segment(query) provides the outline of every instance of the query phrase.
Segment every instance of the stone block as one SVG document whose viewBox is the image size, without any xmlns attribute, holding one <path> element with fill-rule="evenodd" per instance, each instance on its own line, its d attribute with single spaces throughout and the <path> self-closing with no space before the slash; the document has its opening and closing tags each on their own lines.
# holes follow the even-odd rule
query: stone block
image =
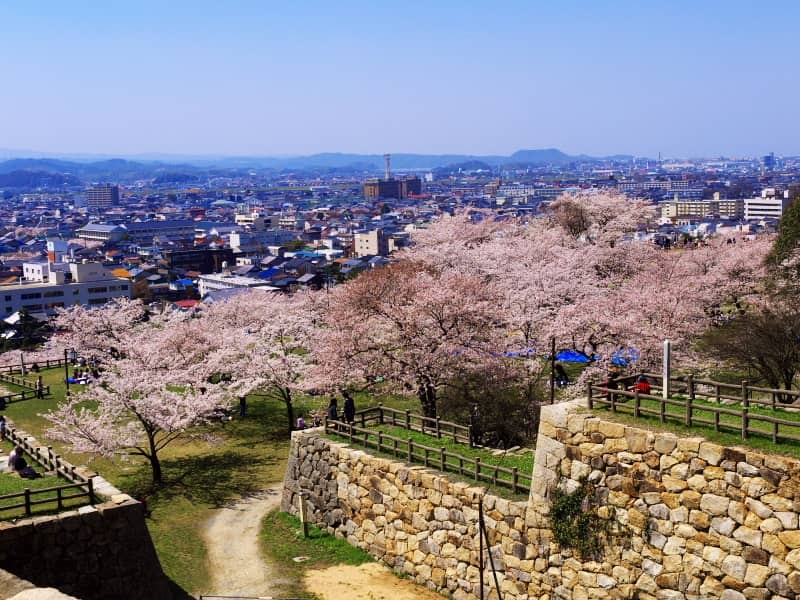
<svg viewBox="0 0 800 600">
<path fill-rule="evenodd" d="M 800 548 L 800 530 L 792 530 L 788 531 L 783 531 L 777 534 L 778 537 L 782 543 L 786 546 L 791 549 L 795 549 Z"/>
<path fill-rule="evenodd" d="M 704 494 L 700 503 L 700 509 L 712 515 L 720 515 L 727 514 L 728 507 L 730 503 L 730 499 L 726 497 L 713 494 Z"/>
</svg>

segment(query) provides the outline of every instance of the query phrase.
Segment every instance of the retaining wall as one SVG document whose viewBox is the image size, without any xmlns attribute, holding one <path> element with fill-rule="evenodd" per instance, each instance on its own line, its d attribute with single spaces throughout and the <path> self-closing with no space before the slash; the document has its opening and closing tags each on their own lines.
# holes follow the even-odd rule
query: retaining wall
<svg viewBox="0 0 800 600">
<path fill-rule="evenodd" d="M 451 593 L 456 600 L 479 598 L 477 502 L 482 495 L 492 554 L 504 598 L 523 600 L 531 598 L 637 598 L 643 600 L 719 598 L 726 600 L 800 599 L 800 461 L 741 449 L 721 447 L 696 437 L 682 439 L 670 433 L 649 431 L 604 420 L 583 410 L 579 402 L 543 408 L 530 501 L 514 503 L 422 468 L 376 457 L 319 436 L 317 431 L 294 433 L 281 508 L 297 515 L 300 491 L 304 493 L 310 519 L 430 588 Z M 553 542 L 549 518 L 553 488 L 575 489 L 587 481 L 597 513 L 617 535 L 608 538 L 601 557 L 583 558 Z M 485 572 L 487 599 L 493 574 Z"/>
<path fill-rule="evenodd" d="M 172 596 L 167 579 L 162 570 L 146 526 L 144 511 L 141 503 L 120 492 L 99 476 L 85 468 L 76 468 L 59 457 L 57 464 L 59 472 L 79 484 L 93 478 L 96 492 L 106 501 L 53 515 L 39 516 L 13 521 L 0 521 L 0 568 L 39 587 L 51 587 L 85 600 L 169 600 Z M 25 446 L 27 452 L 44 468 L 56 466 L 52 453 L 24 431 L 15 429 L 13 441 Z"/>
</svg>

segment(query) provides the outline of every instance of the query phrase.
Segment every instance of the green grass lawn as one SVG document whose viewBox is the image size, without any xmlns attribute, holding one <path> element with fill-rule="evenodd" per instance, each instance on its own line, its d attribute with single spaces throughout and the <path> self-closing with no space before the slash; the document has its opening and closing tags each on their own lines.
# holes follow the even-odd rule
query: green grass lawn
<svg viewBox="0 0 800 600">
<path fill-rule="evenodd" d="M 686 406 L 666 405 L 665 416 L 665 423 L 661 423 L 658 415 L 641 415 L 638 419 L 633 416 L 633 399 L 629 399 L 625 402 L 617 404 L 617 413 L 612 413 L 610 407 L 597 405 L 594 410 L 596 414 L 610 417 L 631 424 L 641 424 L 682 434 L 694 434 L 703 436 L 714 442 L 727 446 L 736 445 L 751 447 L 765 452 L 800 457 L 800 441 L 782 440 L 777 444 L 772 441 L 773 425 L 753 418 L 759 416 L 771 416 L 793 422 L 793 425 L 779 425 L 779 434 L 784 434 L 800 436 L 800 413 L 779 409 L 775 412 L 770 408 L 751 404 L 749 410 L 750 418 L 749 425 L 750 433 L 747 439 L 741 439 L 741 417 L 737 415 L 720 414 L 720 431 L 715 431 L 714 425 L 702 423 L 694 423 L 690 428 L 685 425 Z M 714 421 L 714 412 L 708 408 L 719 408 L 740 411 L 742 406 L 738 403 L 730 404 L 719 404 L 696 398 L 693 402 L 692 419 L 699 420 Z M 655 400 L 641 399 L 642 408 L 658 411 L 660 403 Z M 673 399 L 685 402 L 686 397 L 674 396 Z"/>
<path fill-rule="evenodd" d="M 308 528 L 309 538 L 303 538 L 301 522 L 296 517 L 276 511 L 268 514 L 264 519 L 262 526 L 261 542 L 264 553 L 276 563 L 283 566 L 280 577 L 288 582 L 281 591 L 286 597 L 306 596 L 303 586 L 303 578 L 306 570 L 317 569 L 339 564 L 356 565 L 374 561 L 369 554 L 309 524 Z M 297 556 L 306 559 L 301 562 L 293 561 Z"/>
<path fill-rule="evenodd" d="M 377 431 L 404 440 L 412 439 L 412 444 L 417 444 L 437 449 L 443 448 L 449 453 L 457 454 L 469 460 L 480 458 L 482 466 L 481 473 L 491 474 L 490 467 L 495 465 L 509 469 L 516 467 L 520 476 L 520 483 L 528 488 L 533 470 L 534 458 L 534 450 L 524 450 L 518 453 L 502 454 L 495 454 L 489 450 L 480 448 L 473 448 L 468 445 L 455 442 L 445 437 L 440 438 L 419 432 L 388 425 L 374 425 L 368 428 L 373 432 L 368 435 L 368 440 L 372 443 L 367 448 L 370 453 L 401 461 L 407 460 L 407 444 L 399 443 L 397 457 L 393 452 L 393 445 L 384 439 L 381 444 L 392 447 L 392 450 L 381 452 L 374 450 L 378 440 Z M 522 499 L 528 496 L 524 492 L 513 493 L 509 486 L 501 484 L 495 485 L 484 479 L 478 482 L 469 474 L 475 468 L 471 465 L 463 465 L 463 470 L 457 458 L 446 457 L 445 470 L 449 478 L 460 479 L 473 485 L 478 484 L 487 488 L 490 493 L 513 499 Z M 440 456 L 438 452 L 430 453 L 429 468 L 441 470 Z M 331 431 L 329 437 L 337 441 L 348 441 L 347 433 L 339 434 Z M 354 437 L 353 446 L 363 446 L 364 435 L 360 434 Z M 498 471 L 498 480 L 511 482 L 511 475 Z M 423 454 L 420 450 L 415 449 L 413 453 L 415 457 L 415 464 L 421 464 L 419 457 Z"/>
</svg>

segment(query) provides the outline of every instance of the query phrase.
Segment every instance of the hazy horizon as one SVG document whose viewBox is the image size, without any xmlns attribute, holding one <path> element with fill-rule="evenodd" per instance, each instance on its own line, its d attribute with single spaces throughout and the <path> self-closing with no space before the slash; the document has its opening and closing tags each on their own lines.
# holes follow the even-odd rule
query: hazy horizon
<svg viewBox="0 0 800 600">
<path fill-rule="evenodd" d="M 569 154 L 685 157 L 800 155 L 800 129 L 793 104 L 798 92 L 794 28 L 800 5 L 784 0 L 758 6 L 748 2 L 678 2 L 656 6 L 636 2 L 551 4 L 510 1 L 489 6 L 475 2 L 404 2 L 401 6 L 361 2 L 291 4 L 242 0 L 222 4 L 208 1 L 157 3 L 145 0 L 136 4 L 50 3 L 0 4 L 0 63 L 4 73 L 0 112 L 4 117 L 2 147 L 38 154 L 111 156 L 284 157 L 328 152 L 507 155 L 521 149 L 557 148 Z"/>
</svg>

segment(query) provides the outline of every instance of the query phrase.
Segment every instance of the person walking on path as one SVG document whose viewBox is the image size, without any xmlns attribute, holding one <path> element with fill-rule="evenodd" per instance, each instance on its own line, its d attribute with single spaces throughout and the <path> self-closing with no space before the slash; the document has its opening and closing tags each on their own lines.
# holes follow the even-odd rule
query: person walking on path
<svg viewBox="0 0 800 600">
<path fill-rule="evenodd" d="M 349 424 L 353 424 L 355 420 L 355 408 L 354 401 L 347 391 L 343 392 L 344 399 L 344 403 L 343 407 L 344 417 L 345 421 Z"/>
</svg>

